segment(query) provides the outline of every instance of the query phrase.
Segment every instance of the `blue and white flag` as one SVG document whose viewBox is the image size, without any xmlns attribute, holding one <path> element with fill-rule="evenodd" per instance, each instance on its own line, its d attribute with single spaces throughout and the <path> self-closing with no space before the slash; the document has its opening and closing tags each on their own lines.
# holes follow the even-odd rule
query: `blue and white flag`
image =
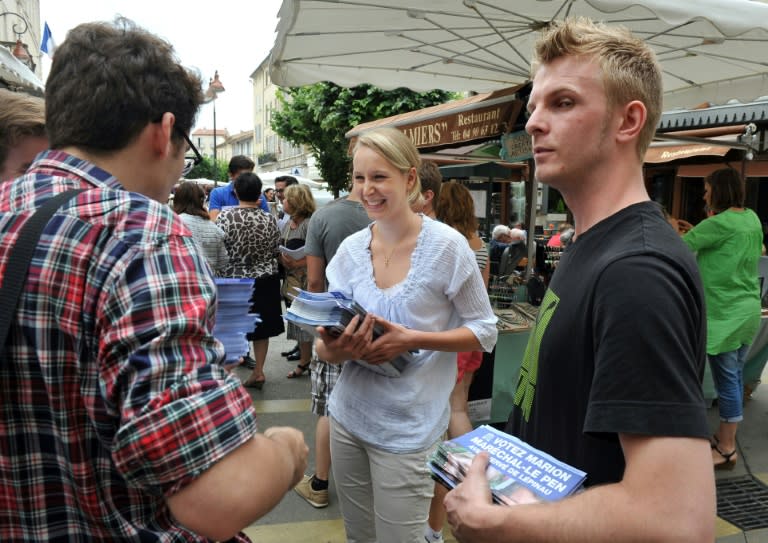
<svg viewBox="0 0 768 543">
<path fill-rule="evenodd" d="M 40 47 L 40 50 L 45 53 L 52 59 L 56 45 L 51 32 L 49 26 L 47 22 L 45 22 L 43 35 Z"/>
</svg>

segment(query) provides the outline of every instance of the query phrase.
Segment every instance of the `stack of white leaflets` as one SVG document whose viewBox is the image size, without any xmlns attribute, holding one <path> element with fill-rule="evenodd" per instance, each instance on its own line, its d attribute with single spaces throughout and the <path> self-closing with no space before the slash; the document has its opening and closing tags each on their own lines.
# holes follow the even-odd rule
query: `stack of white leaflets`
<svg viewBox="0 0 768 543">
<path fill-rule="evenodd" d="M 253 287 L 253 279 L 216 278 L 218 301 L 215 324 L 213 334 L 224 345 L 226 352 L 225 364 L 233 363 L 249 352 L 249 346 L 245 336 L 254 330 L 255 325 L 261 321 L 258 314 L 249 313 L 251 304 L 250 300 Z"/>
</svg>

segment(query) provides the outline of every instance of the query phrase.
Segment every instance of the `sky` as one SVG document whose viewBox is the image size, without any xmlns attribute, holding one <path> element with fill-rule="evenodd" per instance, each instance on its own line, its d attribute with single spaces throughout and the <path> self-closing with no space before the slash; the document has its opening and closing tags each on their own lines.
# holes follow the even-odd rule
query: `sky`
<svg viewBox="0 0 768 543">
<path fill-rule="evenodd" d="M 84 22 L 103 20 L 112 21 L 116 15 L 125 16 L 144 28 L 164 38 L 172 44 L 182 64 L 199 70 L 205 88 L 217 69 L 225 89 L 216 100 L 216 130 L 227 128 L 230 135 L 253 128 L 252 87 L 249 77 L 268 55 L 273 45 L 281 0 L 221 0 L 203 3 L 182 0 L 40 0 L 40 22 L 42 27 L 47 21 L 56 44 L 63 42 L 68 30 Z M 213 128 L 213 105 L 206 104 L 201 107 L 195 128 Z M 41 69 L 45 78 L 50 65 L 45 54 Z"/>
</svg>

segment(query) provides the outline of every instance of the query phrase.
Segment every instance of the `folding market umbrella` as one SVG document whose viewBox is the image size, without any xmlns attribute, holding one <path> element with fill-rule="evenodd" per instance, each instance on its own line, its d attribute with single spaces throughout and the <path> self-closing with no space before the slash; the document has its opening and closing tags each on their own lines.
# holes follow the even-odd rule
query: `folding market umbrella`
<svg viewBox="0 0 768 543">
<path fill-rule="evenodd" d="M 522 85 L 529 79 L 532 44 L 552 22 L 571 16 L 584 16 L 611 24 L 625 26 L 652 46 L 663 68 L 664 109 L 695 106 L 703 102 L 722 103 L 735 98 L 746 102 L 768 93 L 768 64 L 765 59 L 768 41 L 768 4 L 750 0 L 283 0 L 269 66 L 273 83 L 282 86 L 298 86 L 326 80 L 344 86 L 368 83 L 384 88 L 408 87 L 420 91 L 435 89 L 484 92 Z M 535 213 L 531 202 L 531 225 Z M 534 249 L 530 238 L 529 255 Z"/>
<path fill-rule="evenodd" d="M 271 55 L 271 78 L 279 86 L 296 86 L 327 80 L 343 86 L 369 83 L 384 88 L 408 87 L 420 91 L 435 89 L 484 92 L 521 84 L 529 78 L 532 44 L 550 22 L 570 16 L 584 16 L 627 27 L 652 45 L 664 69 L 665 109 L 695 105 L 704 101 L 721 103 L 733 98 L 749 101 L 768 92 L 768 65 L 766 55 L 768 40 L 768 5 L 757 1 L 743 0 L 284 0 L 280 10 L 276 40 Z"/>
</svg>

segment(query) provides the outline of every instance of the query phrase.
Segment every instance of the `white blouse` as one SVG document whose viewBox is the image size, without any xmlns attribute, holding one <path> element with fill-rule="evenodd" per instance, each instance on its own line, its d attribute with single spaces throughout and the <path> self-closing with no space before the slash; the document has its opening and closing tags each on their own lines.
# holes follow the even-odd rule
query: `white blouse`
<svg viewBox="0 0 768 543">
<path fill-rule="evenodd" d="M 496 318 L 492 310 L 474 254 L 463 236 L 450 227 L 424 216 L 416 246 L 412 254 L 410 270 L 398 289 L 388 292 L 378 288 L 375 282 L 370 250 L 372 225 L 351 235 L 343 242 L 326 270 L 330 290 L 341 291 L 356 300 L 369 312 L 413 329 L 425 331 L 443 331 L 465 326 L 472 331 L 485 351 L 492 351 L 497 339 Z M 412 452 L 422 450 L 433 444 L 447 428 L 449 413 L 448 398 L 456 380 L 456 353 L 421 350 L 400 377 L 392 378 L 371 371 L 352 361 L 347 362 L 331 395 L 329 409 L 332 417 L 353 435 L 375 447 L 392 452 Z"/>
</svg>

